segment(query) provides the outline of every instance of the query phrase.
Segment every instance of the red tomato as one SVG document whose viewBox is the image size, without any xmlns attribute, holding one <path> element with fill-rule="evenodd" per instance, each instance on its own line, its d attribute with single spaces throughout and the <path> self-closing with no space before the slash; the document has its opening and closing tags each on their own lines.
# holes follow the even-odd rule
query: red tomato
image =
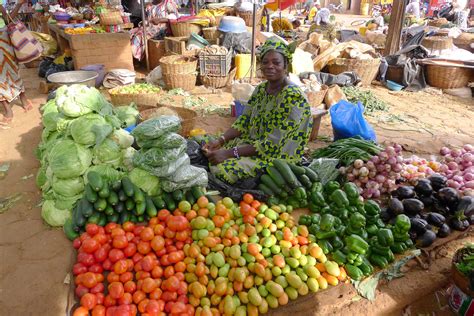
<svg viewBox="0 0 474 316">
<path fill-rule="evenodd" d="M 104 306 L 106 307 L 115 306 L 116 304 L 116 300 L 111 297 L 110 294 L 106 296 L 105 295 L 104 302 Z"/>
<path fill-rule="evenodd" d="M 88 310 L 87 309 L 87 308 L 80 306 L 77 308 L 76 308 L 73 314 L 73 316 L 88 316 L 89 314 Z"/>
<path fill-rule="evenodd" d="M 103 272 L 103 268 L 100 264 L 96 263 L 89 267 L 88 271 L 90 272 L 97 273 L 101 273 Z"/>
<path fill-rule="evenodd" d="M 123 259 L 120 260 L 116 262 L 115 263 L 113 268 L 115 273 L 119 275 L 124 273 L 127 272 L 128 265 L 126 261 Z"/>
<path fill-rule="evenodd" d="M 135 236 L 139 236 L 141 232 L 145 227 L 140 225 L 139 226 L 135 226 L 134 230 L 133 231 L 133 232 Z"/>
<path fill-rule="evenodd" d="M 178 296 L 176 292 L 172 292 L 166 291 L 162 293 L 161 299 L 168 302 L 171 301 L 176 301 L 176 300 Z"/>
<path fill-rule="evenodd" d="M 89 310 L 93 309 L 95 307 L 97 303 L 97 299 L 95 295 L 90 293 L 86 293 L 88 294 L 83 295 L 80 300 L 80 305 L 84 307 Z"/>
<path fill-rule="evenodd" d="M 135 264 L 139 262 L 143 259 L 143 255 L 139 253 L 135 253 L 132 258 L 132 259 Z"/>
<path fill-rule="evenodd" d="M 106 310 L 105 306 L 101 305 L 97 305 L 93 308 L 92 312 L 92 316 L 105 316 L 106 314 Z"/>
<path fill-rule="evenodd" d="M 135 224 L 129 221 L 126 222 L 122 225 L 123 229 L 127 232 L 132 232 L 135 227 Z"/>
<path fill-rule="evenodd" d="M 81 284 L 80 284 L 76 287 L 75 292 L 76 296 L 79 298 L 80 298 L 87 293 L 89 293 L 89 289 L 83 285 Z"/>
<path fill-rule="evenodd" d="M 129 281 L 133 279 L 133 273 L 131 272 L 126 272 L 120 275 L 120 282 L 124 284 Z"/>
<path fill-rule="evenodd" d="M 132 294 L 125 292 L 122 297 L 117 300 L 118 304 L 123 305 L 128 305 L 133 303 Z"/>
<path fill-rule="evenodd" d="M 109 271 L 111 270 L 112 266 L 112 261 L 111 263 L 110 259 L 107 258 L 102 264 L 102 265 L 104 269 L 104 270 Z"/>
<path fill-rule="evenodd" d="M 120 276 L 114 272 L 112 270 L 107 276 L 107 281 L 110 283 L 115 282 L 119 282 L 120 280 Z"/>
<path fill-rule="evenodd" d="M 86 232 L 92 237 L 98 233 L 99 231 L 99 226 L 97 224 L 89 223 L 86 226 Z"/>
<path fill-rule="evenodd" d="M 149 242 L 147 241 L 140 241 L 137 246 L 137 249 L 139 253 L 144 255 L 148 254 L 151 250 L 151 247 Z"/>
<path fill-rule="evenodd" d="M 102 245 L 106 244 L 109 240 L 109 239 L 108 235 L 105 235 L 105 233 L 99 233 L 97 234 L 92 238 L 101 244 Z"/>
<path fill-rule="evenodd" d="M 137 248 L 136 244 L 132 243 L 128 243 L 128 244 L 123 250 L 124 253 L 127 258 L 131 257 L 136 253 L 137 249 Z"/>
<path fill-rule="evenodd" d="M 79 252 L 77 256 L 77 262 L 80 263 L 81 263 L 88 267 L 95 263 L 95 259 L 93 255 L 88 253 L 83 252 Z"/>
<path fill-rule="evenodd" d="M 111 222 L 109 223 L 104 227 L 106 233 L 107 232 L 109 234 L 110 234 L 112 230 L 118 226 L 118 224 Z"/>
<path fill-rule="evenodd" d="M 109 253 L 109 259 L 110 259 L 112 263 L 114 263 L 124 258 L 125 256 L 122 250 L 118 249 L 111 249 Z"/>
<path fill-rule="evenodd" d="M 152 257 L 147 255 L 142 259 L 141 264 L 143 271 L 148 271 L 146 272 L 152 271 L 155 265 L 155 263 Z"/>
<path fill-rule="evenodd" d="M 163 276 L 163 271 L 162 267 L 158 266 L 155 266 L 152 271 L 151 274 L 155 279 L 161 278 L 162 274 Z"/>
<path fill-rule="evenodd" d="M 87 272 L 88 269 L 87 268 L 84 264 L 80 263 L 75 263 L 73 267 L 73 275 L 76 276 L 83 273 Z"/>
<path fill-rule="evenodd" d="M 179 301 L 172 305 L 171 309 L 171 313 L 174 314 L 181 314 L 185 312 L 186 308 L 185 304 L 183 302 L 179 302 Z"/>
<path fill-rule="evenodd" d="M 122 283 L 118 282 L 112 282 L 108 287 L 109 294 L 113 299 L 117 299 L 121 298 L 124 294 L 124 289 Z"/>
<path fill-rule="evenodd" d="M 120 235 L 113 237 L 113 239 L 112 244 L 114 248 L 121 249 L 126 248 L 128 245 L 128 241 L 126 236 L 124 235 Z"/>
<path fill-rule="evenodd" d="M 146 306 L 146 312 L 150 314 L 151 315 L 159 315 L 157 314 L 162 311 L 160 311 L 160 306 L 156 300 L 150 300 Z"/>
<path fill-rule="evenodd" d="M 143 286 L 142 288 L 143 292 L 147 293 L 151 293 L 153 291 L 157 288 L 157 284 L 155 280 L 149 277 L 148 277 L 144 279 Z"/>
<path fill-rule="evenodd" d="M 152 239 L 151 244 L 151 248 L 152 246 L 153 250 L 157 252 L 163 249 L 165 245 L 165 241 L 163 237 L 161 236 L 156 236 Z"/>
<path fill-rule="evenodd" d="M 90 289 L 97 285 L 98 281 L 96 277 L 96 274 L 91 272 L 86 272 L 84 275 L 83 273 L 82 284 L 85 286 Z"/>
<path fill-rule="evenodd" d="M 93 238 L 89 238 L 89 239 L 84 240 L 82 244 L 80 249 L 89 254 L 91 254 L 95 252 L 100 247 L 100 243 L 94 239 Z"/>
<path fill-rule="evenodd" d="M 105 295 L 102 293 L 96 293 L 95 295 L 97 299 L 97 303 L 98 305 L 102 305 L 104 301 Z"/>
<path fill-rule="evenodd" d="M 182 281 L 180 281 L 178 290 L 177 291 L 178 295 L 184 295 L 184 297 L 187 293 L 188 286 L 186 282 Z"/>
<path fill-rule="evenodd" d="M 77 238 L 75 238 L 73 242 L 73 246 L 75 249 L 79 249 L 82 243 L 79 237 Z"/>
<path fill-rule="evenodd" d="M 153 239 L 154 235 L 153 229 L 149 227 L 145 227 L 140 233 L 140 237 L 142 241 L 151 241 Z"/>
<path fill-rule="evenodd" d="M 135 234 L 134 236 L 133 232 L 126 232 L 125 237 L 126 235 L 127 241 L 131 242 L 129 241 L 131 241 L 135 238 Z"/>
<path fill-rule="evenodd" d="M 97 283 L 94 287 L 90 289 L 90 293 L 95 294 L 99 293 L 103 293 L 105 289 L 104 284 L 102 283 Z"/>
<path fill-rule="evenodd" d="M 169 228 L 173 231 L 182 231 L 186 229 L 188 227 L 189 223 L 186 217 L 182 216 L 172 216 L 167 220 L 167 224 Z"/>
<path fill-rule="evenodd" d="M 132 293 L 132 294 L 136 291 L 137 287 L 134 281 L 130 280 L 131 281 L 127 281 L 124 285 L 124 291 L 127 293 Z"/>
<path fill-rule="evenodd" d="M 166 285 L 166 290 L 171 291 L 173 292 L 178 290 L 180 286 L 180 281 L 175 276 L 171 276 L 166 280 L 167 286 Z"/>
<path fill-rule="evenodd" d="M 107 257 L 109 252 L 108 247 L 105 246 L 107 245 L 104 245 L 102 246 L 94 252 L 94 257 L 97 262 L 102 262 L 107 259 Z"/>
<path fill-rule="evenodd" d="M 158 212 L 158 216 L 157 216 L 160 221 L 166 221 L 166 220 L 170 215 L 171 213 L 167 210 L 163 209 Z"/>
</svg>

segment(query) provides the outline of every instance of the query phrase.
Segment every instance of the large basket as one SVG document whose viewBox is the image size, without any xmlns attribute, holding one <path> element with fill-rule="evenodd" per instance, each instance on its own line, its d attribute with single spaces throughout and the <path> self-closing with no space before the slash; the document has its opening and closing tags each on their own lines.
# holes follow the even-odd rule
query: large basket
<svg viewBox="0 0 474 316">
<path fill-rule="evenodd" d="M 220 33 L 217 29 L 217 27 L 207 27 L 209 28 L 204 28 L 202 29 L 204 37 L 207 40 L 215 40 L 219 38 Z"/>
<path fill-rule="evenodd" d="M 173 89 L 180 88 L 187 91 L 191 91 L 196 85 L 197 74 L 191 74 L 187 73 L 189 74 L 163 74 L 163 78 L 165 85 L 167 89 Z"/>
<path fill-rule="evenodd" d="M 463 32 L 462 34 L 453 40 L 454 45 L 455 45 L 460 48 L 470 51 L 471 53 L 474 52 L 474 48 L 470 46 L 473 42 L 474 44 L 474 33 L 467 33 Z"/>
<path fill-rule="evenodd" d="M 207 87 L 216 88 L 221 88 L 227 86 L 231 84 L 235 77 L 236 72 L 236 68 L 234 68 L 228 75 L 224 76 L 209 76 L 211 75 L 200 76 L 200 80 L 203 85 Z"/>
<path fill-rule="evenodd" d="M 451 61 L 450 64 L 438 64 L 426 63 L 426 70 L 425 74 L 427 83 L 431 86 L 438 88 L 445 89 L 452 89 L 464 87 L 469 83 L 469 81 L 474 79 L 474 69 L 470 68 L 460 67 L 464 65 L 457 65 Z"/>
<path fill-rule="evenodd" d="M 451 37 L 441 36 L 432 36 L 424 38 L 421 44 L 426 48 L 430 50 L 440 50 L 451 49 L 453 46 L 453 40 Z"/>
<path fill-rule="evenodd" d="M 440 19 L 435 19 L 428 22 L 428 26 L 438 27 L 442 27 L 441 26 L 449 23 L 447 19 L 445 18 L 438 18 Z"/>
<path fill-rule="evenodd" d="M 213 55 L 203 54 L 203 50 L 199 55 L 200 75 L 226 76 L 230 70 L 231 66 L 232 58 L 232 52 L 229 50 L 226 55 Z"/>
<path fill-rule="evenodd" d="M 193 33 L 199 34 L 201 31 L 201 26 L 192 23 L 186 22 L 178 22 L 174 23 L 171 23 L 171 29 L 173 36 L 178 37 L 188 37 Z"/>
<path fill-rule="evenodd" d="M 355 59 L 337 58 L 332 64 L 328 66 L 329 73 L 336 75 L 348 71 L 352 71 L 356 72 L 361 79 L 361 85 L 370 85 L 372 81 L 376 78 L 379 69 L 380 63 L 380 59 L 371 59 L 363 60 Z"/>
<path fill-rule="evenodd" d="M 386 75 L 386 79 L 392 81 L 393 81 L 399 84 L 403 84 L 404 67 L 402 66 L 398 66 L 388 65 L 388 67 Z"/>
<path fill-rule="evenodd" d="M 123 24 L 123 20 L 120 12 L 118 11 L 108 11 L 110 12 L 102 13 L 100 15 L 100 24 L 107 26 L 112 25 L 118 25 Z"/>
<path fill-rule="evenodd" d="M 306 92 L 306 95 L 310 105 L 313 107 L 316 107 L 322 104 L 328 90 L 328 86 L 324 85 L 321 88 L 321 90 L 317 92 L 315 92 L 309 91 L 311 92 Z"/>
<path fill-rule="evenodd" d="M 160 59 L 160 63 L 162 70 L 162 74 L 187 74 L 194 73 L 197 68 L 197 58 L 190 56 L 174 55 L 169 56 L 165 56 Z"/>
<path fill-rule="evenodd" d="M 474 298 L 474 289 L 471 289 L 470 286 L 469 278 L 460 272 L 458 270 L 455 265 L 455 263 L 459 262 L 465 251 L 467 251 L 466 249 L 462 248 L 458 250 L 457 250 L 453 257 L 451 270 L 452 274 L 453 281 L 456 286 L 466 294 Z"/>
<path fill-rule="evenodd" d="M 236 15 L 242 18 L 245 22 L 246 26 L 252 27 L 253 25 L 253 12 L 251 11 L 241 11 L 237 10 L 236 13 Z M 262 16 L 263 12 L 263 8 L 260 8 L 256 13 L 256 18 L 257 26 L 261 25 Z"/>
<path fill-rule="evenodd" d="M 161 94 L 159 93 L 153 93 L 131 94 L 118 94 L 117 91 L 122 87 L 115 87 L 108 91 L 111 98 L 111 101 L 114 106 L 128 105 L 132 103 L 139 104 L 145 106 L 155 106 L 159 99 Z"/>
<path fill-rule="evenodd" d="M 196 56 L 199 51 L 199 49 L 188 50 L 186 49 L 186 45 L 188 38 L 189 37 L 165 37 L 164 41 L 165 43 L 165 49 L 166 53 L 170 54 L 174 54 L 186 56 Z"/>
<path fill-rule="evenodd" d="M 197 115 L 197 113 L 193 110 L 180 107 L 175 107 L 166 105 L 158 104 L 156 108 L 150 109 L 145 110 L 140 112 L 140 120 L 143 121 L 154 117 L 154 115 L 159 109 L 164 108 L 168 108 L 177 113 L 181 121 L 181 125 L 180 134 L 186 138 L 194 127 Z"/>
</svg>

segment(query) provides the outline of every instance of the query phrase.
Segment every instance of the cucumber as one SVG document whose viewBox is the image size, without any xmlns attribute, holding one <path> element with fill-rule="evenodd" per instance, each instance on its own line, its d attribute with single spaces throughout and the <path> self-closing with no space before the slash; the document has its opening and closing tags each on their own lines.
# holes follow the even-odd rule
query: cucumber
<svg viewBox="0 0 474 316">
<path fill-rule="evenodd" d="M 107 218 L 107 222 L 112 222 L 117 223 L 119 220 L 120 215 L 115 213 L 111 215 L 108 215 Z"/>
<path fill-rule="evenodd" d="M 270 206 L 276 205 L 280 204 L 280 200 L 276 197 L 275 196 L 271 196 L 267 201 Z"/>
<path fill-rule="evenodd" d="M 192 205 L 194 205 L 196 202 L 196 200 L 194 196 L 191 191 L 192 190 L 190 190 L 186 192 L 185 196 L 186 201 L 187 201 Z"/>
<path fill-rule="evenodd" d="M 91 216 L 93 213 L 94 209 L 92 204 L 85 198 L 83 198 L 77 203 L 78 207 L 78 211 L 80 211 L 83 216 L 87 218 Z"/>
<path fill-rule="evenodd" d="M 303 167 L 305 170 L 305 175 L 307 175 L 310 180 L 314 183 L 319 181 L 319 178 L 316 172 L 310 168 L 308 167 Z"/>
<path fill-rule="evenodd" d="M 281 188 L 276 185 L 276 183 L 274 183 L 272 179 L 268 174 L 261 175 L 260 182 L 266 186 L 271 190 L 277 195 L 280 195 L 282 191 Z"/>
<path fill-rule="evenodd" d="M 110 193 L 108 199 L 107 198 L 108 203 L 112 205 L 113 206 L 117 205 L 119 201 L 119 199 L 118 194 L 114 191 L 110 191 Z"/>
<path fill-rule="evenodd" d="M 172 192 L 172 196 L 175 201 L 176 202 L 178 203 L 183 200 L 184 196 L 183 191 L 181 190 L 174 190 L 176 191 Z"/>
<path fill-rule="evenodd" d="M 134 199 L 136 203 L 144 203 L 145 201 L 145 196 L 142 190 L 136 186 L 134 186 Z"/>
<path fill-rule="evenodd" d="M 122 224 L 130 220 L 130 214 L 131 213 L 123 211 L 125 212 L 120 213 L 119 218 L 119 223 Z"/>
<path fill-rule="evenodd" d="M 196 201 L 202 196 L 205 195 L 202 189 L 200 188 L 202 187 L 195 186 L 191 188 L 191 192 Z M 193 202 L 192 204 L 194 204 Z"/>
<path fill-rule="evenodd" d="M 296 177 L 287 163 L 283 160 L 279 159 L 274 159 L 273 164 L 283 177 L 286 182 L 287 183 L 294 189 L 298 187 L 298 185 Z"/>
<path fill-rule="evenodd" d="M 94 203 L 94 207 L 97 211 L 101 212 L 105 210 L 107 206 L 107 201 L 104 199 L 99 199 Z"/>
<path fill-rule="evenodd" d="M 73 225 L 80 227 L 84 227 L 86 223 L 86 218 L 85 218 L 77 207 L 77 205 L 73 210 L 72 218 L 73 222 Z"/>
<path fill-rule="evenodd" d="M 127 177 L 123 177 L 121 181 L 122 185 L 122 188 L 126 196 L 131 197 L 135 196 L 134 195 L 134 186 L 130 179 Z"/>
<path fill-rule="evenodd" d="M 161 197 L 162 196 L 153 196 L 151 198 L 155 206 L 158 210 L 164 209 L 166 208 L 166 204 L 165 203 Z"/>
<path fill-rule="evenodd" d="M 284 199 L 288 198 L 289 194 L 288 196 L 288 193 L 285 191 L 283 189 L 279 195 L 280 198 Z"/>
<path fill-rule="evenodd" d="M 63 230 L 67 238 L 72 241 L 73 240 L 79 236 L 78 231 L 77 233 L 74 229 L 74 226 L 71 218 L 68 218 L 65 222 L 64 227 L 63 225 Z"/>
<path fill-rule="evenodd" d="M 107 218 L 105 214 L 104 213 L 100 213 L 99 216 L 99 220 L 97 224 L 100 226 L 105 226 L 107 223 Z"/>
<path fill-rule="evenodd" d="M 108 184 L 106 183 L 105 182 L 102 188 L 98 193 L 99 197 L 104 199 L 108 198 L 110 194 L 110 190 Z"/>
<path fill-rule="evenodd" d="M 131 213 L 130 218 L 129 220 L 134 223 L 137 223 L 138 221 L 138 219 L 136 215 L 132 214 Z"/>
<path fill-rule="evenodd" d="M 118 197 L 119 201 L 124 202 L 128 199 L 128 197 L 123 190 L 120 190 L 118 193 Z"/>
<path fill-rule="evenodd" d="M 121 213 L 126 210 L 125 205 L 125 203 L 124 202 L 121 202 L 117 203 L 114 207 L 115 212 L 120 213 Z"/>
<path fill-rule="evenodd" d="M 145 213 L 146 207 L 146 202 L 138 202 L 140 203 L 136 203 L 134 211 L 135 214 L 139 216 Z"/>
<path fill-rule="evenodd" d="M 308 176 L 306 175 L 302 175 L 298 176 L 298 178 L 302 185 L 308 189 L 310 189 L 312 185 L 312 183 Z"/>
<path fill-rule="evenodd" d="M 151 218 L 156 216 L 158 212 L 151 198 L 147 196 L 146 199 L 146 214 Z"/>
<path fill-rule="evenodd" d="M 163 199 L 166 205 L 166 208 L 171 212 L 173 212 L 176 208 L 176 204 L 173 199 L 171 194 L 164 193 L 163 195 Z M 193 202 L 192 204 L 194 204 Z"/>
<path fill-rule="evenodd" d="M 282 188 L 286 187 L 286 183 L 283 177 L 277 169 L 277 168 L 273 166 L 269 166 L 267 169 L 267 172 L 276 185 Z"/>
<path fill-rule="evenodd" d="M 128 211 L 132 211 L 135 207 L 135 203 L 134 200 L 130 199 L 128 199 L 125 203 L 125 207 Z"/>
<path fill-rule="evenodd" d="M 297 176 L 300 176 L 305 174 L 305 169 L 303 167 L 292 164 L 288 164 L 293 173 Z"/>
<path fill-rule="evenodd" d="M 97 192 L 101 190 L 104 184 L 104 182 L 100 174 L 94 171 L 90 171 L 87 173 L 87 177 L 88 183 L 92 188 L 93 190 Z"/>
<path fill-rule="evenodd" d="M 114 181 L 112 184 L 112 190 L 116 192 L 117 192 L 122 188 L 122 184 L 120 180 L 116 180 L 118 181 Z"/>
<path fill-rule="evenodd" d="M 98 224 L 98 223 L 100 219 L 100 213 L 96 212 L 94 212 L 88 219 L 88 223 Z"/>
<path fill-rule="evenodd" d="M 137 222 L 139 222 L 140 223 L 145 221 L 145 217 L 142 215 L 138 216 L 137 217 Z"/>
<path fill-rule="evenodd" d="M 111 215 L 115 213 L 114 208 L 110 205 L 108 205 L 104 211 L 105 215 L 107 215 L 107 216 Z"/>
<path fill-rule="evenodd" d="M 276 195 L 275 194 L 269 187 L 262 183 L 261 183 L 256 187 L 260 190 L 262 191 L 267 195 L 272 196 Z"/>
<path fill-rule="evenodd" d="M 92 203 L 96 202 L 98 198 L 98 196 L 97 194 L 90 185 L 91 184 L 87 184 L 85 187 L 84 191 L 84 195 L 87 200 Z"/>
</svg>

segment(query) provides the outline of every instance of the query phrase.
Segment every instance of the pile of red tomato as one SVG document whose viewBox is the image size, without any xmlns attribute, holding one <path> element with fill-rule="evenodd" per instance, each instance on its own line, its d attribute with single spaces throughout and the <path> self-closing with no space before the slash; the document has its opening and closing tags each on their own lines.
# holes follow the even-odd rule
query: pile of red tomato
<svg viewBox="0 0 474 316">
<path fill-rule="evenodd" d="M 103 227 L 93 224 L 88 224 L 84 233 L 72 243 L 77 250 L 77 263 L 73 266 L 76 288 L 75 292 L 80 301 L 80 306 L 74 312 L 74 316 L 90 315 L 95 316 L 105 315 L 110 316 L 134 315 L 138 314 L 151 316 L 168 314 L 175 315 L 194 315 L 194 307 L 188 303 L 187 292 L 188 285 L 185 281 L 185 274 L 186 266 L 184 262 L 185 256 L 183 248 L 186 244 L 192 243 L 191 234 L 191 227 L 188 220 L 178 209 L 172 214 L 166 210 L 161 210 L 156 217 L 151 219 L 147 225 L 136 225 L 130 222 L 119 225 L 115 223 L 110 223 Z"/>
</svg>

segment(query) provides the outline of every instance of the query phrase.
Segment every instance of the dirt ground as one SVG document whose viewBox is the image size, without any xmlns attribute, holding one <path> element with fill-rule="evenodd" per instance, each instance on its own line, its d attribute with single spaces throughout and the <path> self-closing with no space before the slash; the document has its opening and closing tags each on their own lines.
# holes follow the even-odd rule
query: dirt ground
<svg viewBox="0 0 474 316">
<path fill-rule="evenodd" d="M 35 174 L 40 164 L 35 157 L 35 150 L 39 142 L 42 129 L 38 107 L 45 101 L 46 96 L 38 93 L 37 69 L 23 69 L 21 74 L 25 81 L 28 96 L 34 103 L 34 109 L 26 113 L 17 105 L 14 109 L 14 122 L 9 126 L 0 126 L 0 165 L 9 164 L 7 176 L 0 180 L 0 198 L 16 196 L 20 199 L 9 209 L 0 216 L 0 315 L 64 315 L 68 309 L 69 285 L 64 283 L 74 261 L 74 254 L 71 244 L 65 237 L 61 229 L 50 229 L 41 220 L 39 204 L 41 200 L 40 192 L 35 185 Z M 351 286 L 339 286 L 327 291 L 300 299 L 284 308 L 273 311 L 274 315 L 297 311 L 299 315 L 329 314 L 376 315 L 397 315 L 428 314 L 444 315 L 450 312 L 445 306 L 438 310 L 437 298 L 449 283 L 449 268 L 453 251 L 468 240 L 474 241 L 473 231 L 459 239 L 439 248 L 431 264 L 423 267 L 415 264 L 406 273 L 406 277 L 395 280 L 379 288 L 376 301 L 359 300 Z M 381 143 L 400 142 L 408 152 L 425 155 L 437 152 L 439 148 L 446 145 L 457 146 L 474 140 L 474 101 L 439 94 L 434 90 L 415 93 L 402 92 L 392 93 L 382 87 L 373 87 L 375 94 L 390 104 L 392 110 L 367 118 L 375 127 L 378 139 Z M 211 133 L 223 131 L 233 122 L 232 118 L 213 115 L 199 119 L 197 125 Z M 209 103 L 229 104 L 231 97 L 225 93 L 206 95 Z M 330 119 L 327 115 L 323 119 L 319 135 L 322 140 L 331 137 Z M 309 147 L 321 146 L 325 142 L 318 140 Z"/>
</svg>

